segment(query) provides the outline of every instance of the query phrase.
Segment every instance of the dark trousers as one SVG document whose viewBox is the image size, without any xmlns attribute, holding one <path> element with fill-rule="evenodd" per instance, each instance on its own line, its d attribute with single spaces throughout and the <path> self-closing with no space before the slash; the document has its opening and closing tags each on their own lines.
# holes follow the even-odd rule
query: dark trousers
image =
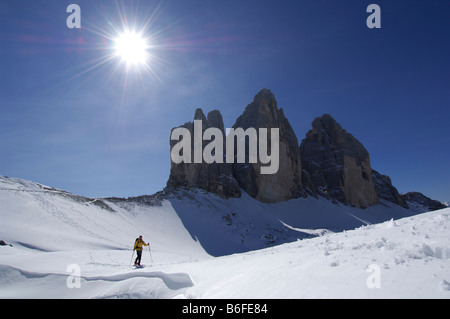
<svg viewBox="0 0 450 319">
<path fill-rule="evenodd" d="M 136 250 L 137 256 L 135 260 L 135 264 L 136 264 L 140 265 L 142 254 L 142 250 Z"/>
</svg>

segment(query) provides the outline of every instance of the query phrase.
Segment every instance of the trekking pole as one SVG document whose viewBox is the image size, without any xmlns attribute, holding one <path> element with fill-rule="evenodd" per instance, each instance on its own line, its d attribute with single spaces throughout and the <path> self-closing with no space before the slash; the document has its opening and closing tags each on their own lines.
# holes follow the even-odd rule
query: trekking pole
<svg viewBox="0 0 450 319">
<path fill-rule="evenodd" d="M 132 257 L 130 261 L 130 267 L 131 265 L 133 260 L 134 254 L 134 248 L 133 250 Z"/>
<path fill-rule="evenodd" d="M 153 260 L 151 252 L 150 245 L 147 247 L 149 247 L 149 251 L 151 259 L 152 264 L 153 262 Z"/>
</svg>

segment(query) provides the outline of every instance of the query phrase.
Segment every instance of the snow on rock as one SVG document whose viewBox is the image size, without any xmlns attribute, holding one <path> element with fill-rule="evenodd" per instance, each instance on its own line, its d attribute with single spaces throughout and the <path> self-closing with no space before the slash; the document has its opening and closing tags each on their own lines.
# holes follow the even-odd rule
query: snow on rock
<svg viewBox="0 0 450 319">
<path fill-rule="evenodd" d="M 0 298 L 57 298 L 62 296 L 65 298 L 171 298 L 175 296 L 171 291 L 176 291 L 183 288 L 192 286 L 193 283 L 189 275 L 185 273 L 176 273 L 168 274 L 160 271 L 152 272 L 130 272 L 106 276 L 93 276 L 89 277 L 81 276 L 75 280 L 69 277 L 71 274 L 45 273 L 31 272 L 4 265 L 0 265 L 0 282 L 2 285 L 0 292 Z"/>
</svg>

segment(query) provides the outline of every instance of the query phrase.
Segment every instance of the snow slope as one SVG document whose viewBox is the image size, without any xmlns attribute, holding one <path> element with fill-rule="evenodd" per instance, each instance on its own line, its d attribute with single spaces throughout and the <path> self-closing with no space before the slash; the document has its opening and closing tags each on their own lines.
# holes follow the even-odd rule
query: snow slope
<svg viewBox="0 0 450 319">
<path fill-rule="evenodd" d="M 89 199 L 24 180 L 0 177 L 0 239 L 14 246 L 0 246 L 0 298 L 317 298 L 355 298 L 365 297 L 402 298 L 416 297 L 450 298 L 449 260 L 450 248 L 448 232 L 450 209 L 406 217 L 419 212 L 384 203 L 364 210 L 333 204 L 323 199 L 309 198 L 274 204 L 263 204 L 245 195 L 239 199 L 224 200 L 200 191 L 184 191 L 160 197 L 147 197 L 125 200 Z M 143 262 L 148 266 L 140 270 L 129 267 L 133 254 L 131 247 L 138 234 L 151 243 L 151 251 L 143 251 Z M 378 276 L 380 288 L 368 288 L 367 281 L 370 275 Z M 69 288 L 71 282 L 79 283 L 80 288 Z"/>
<path fill-rule="evenodd" d="M 448 234 L 450 222 L 450 208 L 403 219 L 359 228 L 355 230 L 332 234 L 317 238 L 305 240 L 247 253 L 228 256 L 187 265 L 184 269 L 194 278 L 196 285 L 187 290 L 186 296 L 198 298 L 380 298 L 450 298 L 450 240 Z M 379 274 L 379 288 L 374 287 L 374 277 Z"/>
</svg>

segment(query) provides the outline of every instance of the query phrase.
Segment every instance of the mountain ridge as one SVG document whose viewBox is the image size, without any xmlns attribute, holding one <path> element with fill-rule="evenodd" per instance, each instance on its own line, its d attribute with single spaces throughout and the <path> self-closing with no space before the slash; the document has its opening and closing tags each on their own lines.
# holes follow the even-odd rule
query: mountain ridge
<svg viewBox="0 0 450 319">
<path fill-rule="evenodd" d="M 88 198 L 29 181 L 15 178 L 0 177 L 0 200 L 4 226 L 9 236 L 0 239 L 29 247 L 35 247 L 35 243 L 21 233 L 33 231 L 38 235 L 46 232 L 46 225 L 56 224 L 46 235 L 51 235 L 51 241 L 55 243 L 68 227 L 83 235 L 81 245 L 104 247 L 110 247 L 110 243 L 105 242 L 105 236 L 96 236 L 94 231 L 78 223 L 77 218 L 93 220 L 94 225 L 104 223 L 126 236 L 135 236 L 130 233 L 147 225 L 149 233 L 160 234 L 162 230 L 154 227 L 149 219 L 154 218 L 162 225 L 168 221 L 160 216 L 170 216 L 177 225 L 177 230 L 185 234 L 194 247 L 201 246 L 205 253 L 216 256 L 258 249 L 309 237 L 319 236 L 324 232 L 336 232 L 413 215 L 446 206 L 419 193 L 400 195 L 388 176 L 382 175 L 371 168 L 368 152 L 361 143 L 348 133 L 328 114 L 313 120 L 313 128 L 300 145 L 282 109 L 278 109 L 275 98 L 269 90 L 262 90 L 247 107 L 242 116 L 235 124 L 247 127 L 251 125 L 268 128 L 281 125 L 280 143 L 286 156 L 280 162 L 281 172 L 286 176 L 272 185 L 273 179 L 253 179 L 258 167 L 249 165 L 242 167 L 227 163 L 212 163 L 171 164 L 170 178 L 165 188 L 155 194 L 124 198 Z M 210 111 L 206 117 L 201 109 L 197 109 L 193 118 L 202 122 L 202 130 L 212 126 L 224 132 L 223 120 L 219 111 Z M 360 182 L 372 184 L 368 192 L 352 193 L 354 188 L 362 188 Z M 141 222 L 128 222 L 143 214 L 149 214 Z M 53 244 L 46 244 L 39 248 L 45 251 L 55 249 Z M 311 154 L 301 159 L 301 148 L 308 150 Z M 193 130 L 193 122 L 186 122 L 183 127 Z M 373 202 L 364 201 L 367 193 L 372 196 Z M 280 186 L 271 198 L 270 190 Z M 123 229 L 119 226 L 124 220 L 128 223 Z M 28 210 L 35 209 L 30 220 Z M 319 167 L 317 172 L 310 167 Z M 75 239 L 70 239 L 64 239 L 69 243 Z M 95 245 L 87 242 L 92 239 Z"/>
<path fill-rule="evenodd" d="M 371 167 L 369 153 L 362 143 L 346 130 L 329 114 L 324 114 L 312 120 L 312 128 L 300 142 L 284 113 L 283 108 L 279 108 L 274 95 L 269 89 L 262 89 L 246 107 L 241 115 L 237 118 L 233 128 L 279 128 L 279 171 L 271 175 L 258 174 L 262 163 L 250 163 L 247 156 L 245 163 L 191 163 L 171 164 L 169 179 L 166 184 L 166 189 L 189 188 L 203 189 L 226 199 L 240 197 L 242 190 L 257 200 L 267 203 L 274 203 L 309 196 L 322 196 L 332 201 L 355 207 L 365 208 L 378 204 L 383 199 L 405 208 L 410 207 L 405 203 L 408 196 L 399 194 L 389 177 L 380 173 Z M 217 127 L 224 131 L 224 124 L 219 110 L 214 110 L 208 113 L 208 120 L 201 109 L 195 109 L 194 120 L 201 119 L 205 127 Z M 189 129 L 192 134 L 193 122 L 188 122 L 181 126 Z M 431 208 L 439 209 L 446 206 L 433 205 L 426 201 Z M 214 113 L 214 125 L 210 125 L 210 113 Z M 171 149 L 175 143 L 171 139 L 170 143 Z M 248 145 L 246 150 L 248 155 Z"/>
<path fill-rule="evenodd" d="M 48 187 L 34 182 L 13 178 L 0 177 L 0 202 L 2 222 L 0 232 L 3 240 L 7 243 L 35 250 L 48 252 L 86 248 L 93 249 L 126 249 L 127 241 L 133 241 L 140 232 L 153 243 L 151 249 L 177 251 L 182 247 L 194 255 L 205 255 L 220 256 L 260 249 L 302 239 L 320 236 L 326 233 L 354 229 L 362 226 L 410 216 L 427 211 L 425 207 L 414 204 L 409 210 L 383 200 L 380 204 L 364 209 L 356 208 L 334 203 L 321 196 L 295 199 L 276 203 L 264 203 L 243 192 L 241 197 L 225 199 L 203 189 L 174 189 L 149 195 L 127 198 L 106 198 L 92 199 Z"/>
</svg>

